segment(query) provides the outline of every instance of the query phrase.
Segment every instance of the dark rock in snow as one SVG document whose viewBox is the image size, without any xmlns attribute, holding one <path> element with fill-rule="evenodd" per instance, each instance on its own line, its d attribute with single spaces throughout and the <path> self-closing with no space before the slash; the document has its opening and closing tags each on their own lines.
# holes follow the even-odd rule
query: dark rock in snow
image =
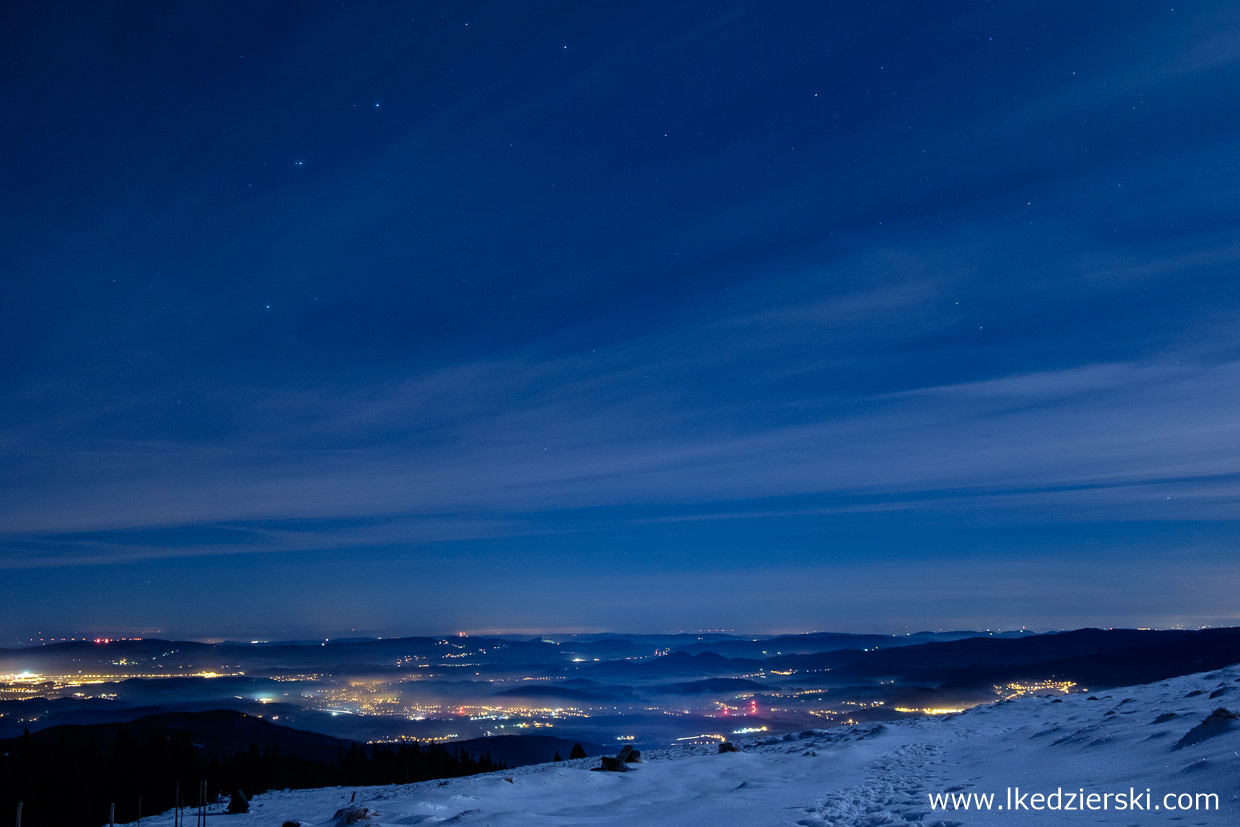
<svg viewBox="0 0 1240 827">
<path fill-rule="evenodd" d="M 232 794 L 227 809 L 227 813 L 232 814 L 243 814 L 249 812 L 249 806 L 248 801 L 242 791 L 239 789 Z"/>
<path fill-rule="evenodd" d="M 1195 727 L 1188 731 L 1172 749 L 1178 750 L 1214 737 L 1236 726 L 1240 716 L 1230 710 L 1220 707 L 1214 711 Z"/>
<path fill-rule="evenodd" d="M 617 756 L 613 757 L 609 756 L 605 756 L 601 757 L 601 766 L 593 770 L 595 771 L 622 772 L 628 771 L 627 763 L 641 763 L 640 751 L 636 750 L 630 745 L 625 745 Z"/>
</svg>

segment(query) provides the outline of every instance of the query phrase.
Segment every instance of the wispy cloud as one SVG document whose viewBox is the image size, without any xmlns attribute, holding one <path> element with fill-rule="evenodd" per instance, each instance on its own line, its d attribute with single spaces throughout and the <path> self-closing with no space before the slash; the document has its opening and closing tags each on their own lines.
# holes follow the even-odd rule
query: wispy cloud
<svg viewBox="0 0 1240 827">
<path fill-rule="evenodd" d="M 1235 514 L 1239 449 L 1240 364 L 1199 348 L 1140 361 L 1103 362 L 919 387 L 916 372 L 902 378 L 903 389 L 859 393 L 839 372 L 839 353 L 861 346 L 850 364 L 881 363 L 906 343 L 958 322 L 941 315 L 953 283 L 923 276 L 919 280 L 818 297 L 778 290 L 717 297 L 667 328 L 595 349 L 561 342 L 450 366 L 384 385 L 273 389 L 222 386 L 202 388 L 202 400 L 234 423 L 225 436 L 207 439 L 139 439 L 119 433 L 95 446 L 62 449 L 83 426 L 79 415 L 8 434 L 7 484 L 0 500 L 9 565 L 100 562 L 191 553 L 260 552 L 519 535 L 554 530 L 520 515 L 614 506 L 637 508 L 630 519 L 646 520 L 642 507 L 689 506 L 683 520 L 770 513 L 764 501 L 806 496 L 821 498 L 820 509 L 978 509 L 1024 514 L 1050 507 L 1071 519 L 1218 519 Z M 190 532 L 168 544 L 133 537 L 154 527 L 235 526 L 217 542 L 197 542 Z M 317 521 L 316 528 L 292 531 L 271 527 L 290 520 Z M 148 400 L 133 399 L 131 412 L 140 417 Z M 115 537 L 82 537 L 89 532 L 118 532 Z"/>
</svg>

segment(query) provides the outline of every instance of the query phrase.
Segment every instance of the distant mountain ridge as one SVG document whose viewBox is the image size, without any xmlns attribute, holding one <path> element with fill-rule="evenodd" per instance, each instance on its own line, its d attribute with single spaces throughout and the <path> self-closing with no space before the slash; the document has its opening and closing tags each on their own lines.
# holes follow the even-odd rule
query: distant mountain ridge
<svg viewBox="0 0 1240 827">
<path fill-rule="evenodd" d="M 712 653 L 728 656 L 762 656 L 762 651 L 787 653 L 835 651 L 841 649 L 904 647 L 934 640 L 955 640 L 962 636 L 995 637 L 989 632 L 922 632 L 911 635 L 860 635 L 836 633 L 766 636 L 698 635 L 618 635 L 568 636 L 555 640 L 491 637 L 406 637 L 270 643 L 210 643 L 152 638 L 129 640 L 55 642 L 29 648 L 0 648 L 0 670 L 16 673 L 31 670 L 48 672 L 47 665 L 61 662 L 88 665 L 145 664 L 153 671 L 163 669 L 242 670 L 278 669 L 284 671 L 322 670 L 337 673 L 353 668 L 393 669 L 403 664 L 444 662 L 445 656 L 463 650 L 481 653 L 477 656 L 488 665 L 525 664 L 532 662 L 571 662 L 575 655 L 613 659 L 651 657 L 663 652 Z"/>
</svg>

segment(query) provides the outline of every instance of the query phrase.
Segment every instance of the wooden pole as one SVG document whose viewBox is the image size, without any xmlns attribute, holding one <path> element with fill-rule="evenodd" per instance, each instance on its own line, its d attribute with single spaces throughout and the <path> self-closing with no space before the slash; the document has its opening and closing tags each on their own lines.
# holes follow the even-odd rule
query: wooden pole
<svg viewBox="0 0 1240 827">
<path fill-rule="evenodd" d="M 111 803 L 110 807 L 110 811 L 109 822 L 110 827 L 114 827 L 115 821 L 115 804 Z"/>
<path fill-rule="evenodd" d="M 16 808 L 16 827 L 21 827 L 23 802 L 18 801 Z"/>
<path fill-rule="evenodd" d="M 137 821 L 138 827 L 142 826 L 141 825 L 142 813 L 142 799 L 139 795 L 138 802 L 138 814 Z"/>
</svg>

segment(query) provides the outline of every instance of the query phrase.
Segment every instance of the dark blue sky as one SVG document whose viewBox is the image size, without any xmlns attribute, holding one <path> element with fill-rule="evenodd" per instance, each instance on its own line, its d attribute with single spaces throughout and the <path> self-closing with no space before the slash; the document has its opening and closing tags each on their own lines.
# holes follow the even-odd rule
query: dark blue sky
<svg viewBox="0 0 1240 827">
<path fill-rule="evenodd" d="M 0 21 L 0 631 L 8 641 L 42 634 L 287 635 L 537 629 L 895 630 L 948 627 L 1219 624 L 1236 622 L 1240 515 L 1240 9 L 1229 3 L 425 3 L 97 3 L 9 3 Z"/>
</svg>

